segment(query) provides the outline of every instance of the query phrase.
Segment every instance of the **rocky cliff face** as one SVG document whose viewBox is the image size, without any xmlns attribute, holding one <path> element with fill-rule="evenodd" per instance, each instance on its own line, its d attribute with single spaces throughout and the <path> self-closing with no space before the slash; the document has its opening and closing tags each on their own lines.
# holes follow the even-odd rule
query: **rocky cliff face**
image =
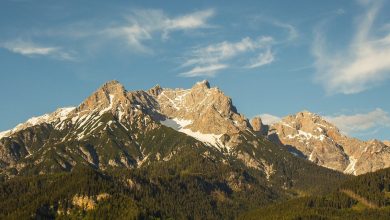
<svg viewBox="0 0 390 220">
<path fill-rule="evenodd" d="M 266 136 L 269 128 L 268 127 L 268 126 L 263 124 L 262 119 L 259 117 L 254 117 L 251 121 L 250 123 L 253 129 L 257 134 L 257 135 L 261 135 Z"/>
<path fill-rule="evenodd" d="M 305 111 L 284 118 L 279 122 L 271 125 L 268 134 L 269 138 L 275 142 L 278 142 L 288 147 L 290 152 L 298 156 L 303 157 L 321 166 L 340 171 L 345 173 L 357 175 L 388 167 L 390 166 L 390 147 L 381 142 L 376 140 L 370 141 L 363 141 L 343 135 L 338 128 L 325 120 L 321 116 Z"/>
</svg>

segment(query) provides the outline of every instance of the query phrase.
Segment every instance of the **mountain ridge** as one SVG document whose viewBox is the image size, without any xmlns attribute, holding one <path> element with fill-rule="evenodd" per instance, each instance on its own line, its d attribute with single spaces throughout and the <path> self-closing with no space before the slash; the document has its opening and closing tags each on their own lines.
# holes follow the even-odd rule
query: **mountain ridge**
<svg viewBox="0 0 390 220">
<path fill-rule="evenodd" d="M 366 173 L 389 167 L 390 147 L 383 142 L 376 140 L 362 141 L 356 138 L 352 138 L 345 135 L 334 125 L 329 122 L 324 118 L 308 111 L 303 111 L 295 114 L 284 117 L 281 121 L 270 125 L 266 135 L 275 142 L 285 145 L 291 149 L 293 153 L 305 158 L 319 165 L 323 166 L 349 174 L 357 175 Z"/>
<path fill-rule="evenodd" d="M 166 126 L 192 137 L 199 141 L 228 153 L 237 146 L 247 141 L 244 134 L 266 137 L 275 143 L 285 145 L 291 153 L 321 166 L 349 174 L 356 175 L 373 171 L 390 166 L 386 161 L 390 156 L 389 142 L 371 141 L 364 142 L 354 138 L 350 138 L 341 133 L 339 129 L 320 116 L 305 110 L 294 115 L 287 116 L 280 122 L 270 125 L 264 125 L 258 116 L 250 120 L 238 112 L 231 99 L 216 87 L 211 87 L 207 80 L 195 83 L 190 89 L 177 89 L 163 88 L 157 85 L 148 90 L 127 91 L 119 81 L 113 80 L 107 82 L 89 96 L 77 107 L 60 108 L 51 113 L 32 118 L 10 130 L 0 133 L 0 140 L 11 136 L 28 128 L 44 124 L 52 124 L 55 130 L 74 129 L 61 139 L 62 141 L 75 139 L 81 141 L 90 135 L 94 136 L 95 129 L 109 129 L 111 125 L 120 127 L 126 134 L 131 126 L 135 126 L 139 130 L 151 130 L 161 125 Z M 3 158 L 2 164 L 6 164 L 5 160 L 21 157 L 4 151 L 0 154 Z M 110 120 L 107 125 L 99 121 L 107 113 L 111 113 L 117 122 Z M 260 162 L 253 162 L 246 154 L 238 156 L 248 164 L 260 166 Z M 127 161 L 125 166 L 130 166 Z M 142 161 L 139 157 L 136 161 Z"/>
</svg>

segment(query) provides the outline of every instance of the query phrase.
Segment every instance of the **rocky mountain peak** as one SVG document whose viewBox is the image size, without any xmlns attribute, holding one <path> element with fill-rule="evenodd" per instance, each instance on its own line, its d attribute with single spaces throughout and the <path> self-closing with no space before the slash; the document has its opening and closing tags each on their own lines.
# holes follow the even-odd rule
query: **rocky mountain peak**
<svg viewBox="0 0 390 220">
<path fill-rule="evenodd" d="M 390 148 L 379 140 L 363 141 L 353 138 L 348 137 L 341 133 L 338 128 L 319 115 L 306 111 L 302 111 L 284 118 L 279 122 L 271 125 L 268 134 L 269 138 L 290 148 L 292 153 L 298 155 L 302 156 L 319 165 L 346 173 L 356 175 L 377 170 L 381 168 L 390 166 L 388 159 L 390 156 Z"/>
<path fill-rule="evenodd" d="M 191 88 L 194 89 L 210 89 L 210 84 L 207 80 L 203 80 L 203 81 L 198 82 Z"/>
<path fill-rule="evenodd" d="M 277 123 L 276 123 L 274 127 L 280 126 L 285 128 L 287 129 L 300 130 L 316 134 L 326 134 L 331 130 L 335 133 L 339 133 L 339 130 L 332 124 L 327 121 L 319 115 L 308 111 L 301 111 L 303 112 L 299 112 L 294 115 L 286 116 L 288 117 L 283 118 L 281 122 Z"/>
<path fill-rule="evenodd" d="M 152 88 L 148 90 L 148 93 L 152 95 L 153 96 L 158 96 L 163 90 L 160 85 L 157 84 L 157 85 Z"/>
<path fill-rule="evenodd" d="M 276 140 L 284 145 L 291 147 L 292 152 L 298 155 L 303 155 L 311 161 L 319 165 L 334 169 L 343 171 L 349 165 L 348 157 L 340 146 L 334 142 L 334 139 L 339 139 L 343 136 L 339 133 L 338 129 L 318 115 L 307 111 L 302 111 L 284 118 L 279 122 L 272 125 L 269 130 L 269 135 L 272 136 L 272 139 Z"/>
<path fill-rule="evenodd" d="M 118 81 L 116 80 L 111 80 L 113 81 L 109 81 L 104 84 L 101 88 L 103 90 L 107 92 L 108 93 L 118 93 L 118 92 L 120 93 L 125 91 L 125 89 L 123 85 Z"/>
<path fill-rule="evenodd" d="M 232 102 L 231 98 L 226 95 L 216 87 L 211 88 L 207 81 L 197 82 L 191 89 L 163 89 L 162 91 L 156 98 L 159 104 L 160 110 L 163 115 L 167 116 L 167 124 L 179 124 L 175 127 L 180 127 L 188 133 L 193 132 L 198 132 L 203 135 L 208 135 L 213 139 L 219 139 L 223 135 L 228 135 L 230 138 L 230 145 L 232 146 L 239 142 L 233 136 L 237 135 L 240 131 L 244 131 L 250 127 L 246 118 L 242 115 L 238 113 Z"/>
<path fill-rule="evenodd" d="M 77 112 L 100 111 L 104 109 L 112 108 L 113 107 L 115 103 L 121 102 L 125 102 L 126 98 L 126 91 L 123 85 L 114 79 L 113 81 L 111 81 L 107 82 L 96 91 L 90 96 L 78 107 L 77 108 Z"/>
</svg>

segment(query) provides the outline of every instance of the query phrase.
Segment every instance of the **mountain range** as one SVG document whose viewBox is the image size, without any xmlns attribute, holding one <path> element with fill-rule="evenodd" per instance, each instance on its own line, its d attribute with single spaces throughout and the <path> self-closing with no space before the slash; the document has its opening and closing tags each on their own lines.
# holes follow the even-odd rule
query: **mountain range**
<svg viewBox="0 0 390 220">
<path fill-rule="evenodd" d="M 50 147 L 46 141 L 62 144 L 68 142 L 78 142 L 82 143 L 95 138 L 105 131 L 117 131 L 126 136 L 127 145 L 135 145 L 136 152 L 126 152 L 118 146 L 116 154 L 113 158 L 99 158 L 95 147 L 81 146 L 78 153 L 80 157 L 85 158 L 84 162 L 104 170 L 108 166 L 123 166 L 129 168 L 140 167 L 151 156 L 144 151 L 136 140 L 138 135 L 129 135 L 130 131 L 135 129 L 145 132 L 161 126 L 170 127 L 195 139 L 225 155 L 233 154 L 247 165 L 272 172 L 272 165 L 258 161 L 249 154 L 235 152 L 237 146 L 248 141 L 245 136 L 264 137 L 277 144 L 285 146 L 292 154 L 306 159 L 320 166 L 350 174 L 357 175 L 382 169 L 390 166 L 390 149 L 389 142 L 382 142 L 377 140 L 363 141 L 343 135 L 338 128 L 324 119 L 319 115 L 305 111 L 285 117 L 281 121 L 271 125 L 264 125 L 260 117 L 255 117 L 251 121 L 237 111 L 230 98 L 217 88 L 211 88 L 208 81 L 197 82 L 191 89 L 164 89 L 157 85 L 149 90 L 128 92 L 118 81 L 109 81 L 77 107 L 61 108 L 52 113 L 32 118 L 10 130 L 0 133 L 1 145 L 0 162 L 3 173 L 8 173 L 6 169 L 15 168 L 20 172 L 30 161 L 37 165 L 46 162 L 39 151 L 47 152 Z M 67 155 L 77 153 L 65 150 L 64 152 L 54 152 L 58 158 L 53 166 L 59 169 L 68 170 L 77 162 Z M 167 160 L 172 156 L 166 155 L 158 159 Z M 55 133 L 55 137 L 50 137 Z"/>
<path fill-rule="evenodd" d="M 208 81 L 197 82 L 191 89 L 170 89 L 157 86 L 145 91 L 128 91 L 117 80 L 106 83 L 76 107 L 61 108 L 52 113 L 32 118 L 10 130 L 0 133 L 0 172 L 4 201 L 0 206 L 4 210 L 0 217 L 22 217 L 31 216 L 46 218 L 87 217 L 104 209 L 106 200 L 112 205 L 126 199 L 128 207 L 116 206 L 124 218 L 134 215 L 138 218 L 165 218 L 174 217 L 179 219 L 218 218 L 235 218 L 244 212 L 277 201 L 283 201 L 302 196 L 328 193 L 341 183 L 351 178 L 349 174 L 358 175 L 390 167 L 390 142 L 372 141 L 363 141 L 346 136 L 336 127 L 317 114 L 305 111 L 286 117 L 273 125 L 264 125 L 258 116 L 250 120 L 238 112 L 231 99 L 216 87 L 211 87 Z M 44 189 L 56 190 L 50 198 L 41 197 Z M 27 191 L 22 197 L 16 185 Z M 124 210 L 133 210 L 132 214 L 123 214 Z M 9 208 L 10 204 L 15 204 L 18 208 Z M 19 197 L 17 201 L 12 200 L 13 196 Z M 198 204 L 197 208 L 190 204 Z"/>
</svg>

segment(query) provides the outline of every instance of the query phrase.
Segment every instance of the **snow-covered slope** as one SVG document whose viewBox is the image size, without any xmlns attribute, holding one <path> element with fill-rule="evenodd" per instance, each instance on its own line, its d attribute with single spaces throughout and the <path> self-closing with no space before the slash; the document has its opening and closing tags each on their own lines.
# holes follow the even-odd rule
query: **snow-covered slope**
<svg viewBox="0 0 390 220">
<path fill-rule="evenodd" d="M 68 107 L 64 108 L 60 108 L 58 109 L 54 112 L 49 114 L 45 114 L 41 116 L 33 117 L 27 120 L 26 122 L 18 124 L 15 128 L 5 131 L 1 132 L 0 135 L 0 139 L 4 137 L 7 137 L 17 132 L 27 128 L 42 124 L 43 123 L 51 123 L 53 122 L 60 123 L 66 119 L 67 119 L 69 114 L 76 108 L 74 107 Z"/>
</svg>

